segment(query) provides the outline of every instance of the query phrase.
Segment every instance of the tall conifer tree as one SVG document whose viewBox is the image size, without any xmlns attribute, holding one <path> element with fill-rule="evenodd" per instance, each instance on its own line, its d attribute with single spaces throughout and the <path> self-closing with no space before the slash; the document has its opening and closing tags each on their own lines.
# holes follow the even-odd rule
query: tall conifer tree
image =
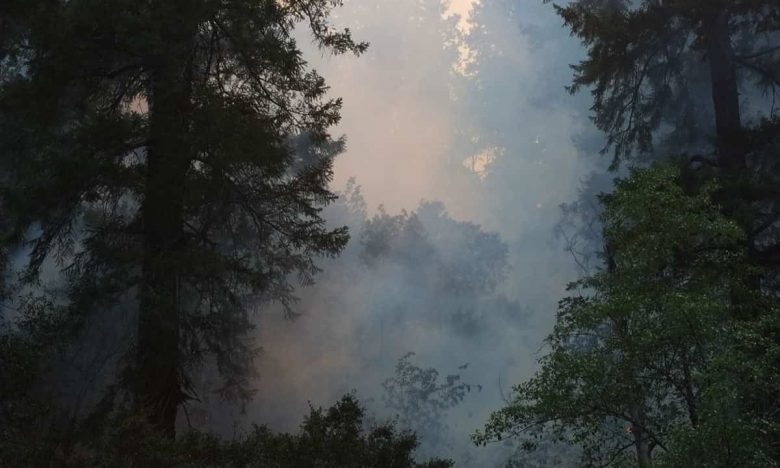
<svg viewBox="0 0 780 468">
<path fill-rule="evenodd" d="M 556 6 L 557 11 L 572 32 L 588 49 L 587 58 L 573 67 L 575 72 L 571 92 L 590 87 L 594 100 L 594 121 L 607 135 L 615 153 L 615 163 L 637 151 L 651 151 L 655 133 L 665 123 L 675 124 L 681 100 L 686 100 L 688 88 L 695 86 L 689 64 L 707 63 L 714 116 L 711 135 L 717 137 L 718 147 L 717 165 L 730 171 L 743 171 L 748 150 L 740 103 L 740 77 L 743 84 L 752 82 L 767 90 L 780 88 L 780 54 L 775 43 L 780 27 L 780 7 L 776 2 L 765 0 L 721 0 L 704 2 L 697 0 L 644 0 L 636 3 L 623 0 L 577 0 L 565 6 Z"/>
<path fill-rule="evenodd" d="M 64 309 L 77 321 L 128 300 L 138 309 L 134 357 L 126 375 L 136 407 L 160 430 L 173 437 L 177 410 L 190 395 L 190 373 L 213 355 L 229 395 L 247 398 L 246 378 L 253 350 L 245 335 L 251 327 L 247 309 L 250 299 L 273 299 L 289 305 L 292 291 L 288 278 L 293 272 L 308 282 L 316 271 L 314 256 L 337 254 L 348 239 L 346 229 L 328 230 L 319 212 L 335 196 L 328 190 L 334 146 L 327 129 L 339 121 L 340 100 L 327 98 L 325 81 L 307 66 L 293 35 L 297 24 L 306 24 L 320 47 L 335 53 L 361 53 L 367 45 L 353 41 L 348 30 L 333 29 L 328 17 L 340 0 L 38 0 L 13 4 L 5 20 L 16 28 L 4 36 L 0 90 L 0 142 L 3 170 L 3 203 L 11 221 L 7 243 L 31 246 L 24 281 L 36 282 L 51 259 L 65 275 Z M 292 138 L 306 138 L 311 147 L 304 161 L 292 148 Z"/>
</svg>

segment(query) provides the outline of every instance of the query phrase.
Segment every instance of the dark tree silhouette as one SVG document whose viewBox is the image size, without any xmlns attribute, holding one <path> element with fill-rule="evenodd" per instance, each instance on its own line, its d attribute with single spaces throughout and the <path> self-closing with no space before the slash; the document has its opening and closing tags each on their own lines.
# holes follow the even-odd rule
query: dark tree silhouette
<svg viewBox="0 0 780 468">
<path fill-rule="evenodd" d="M 30 245 L 31 251 L 23 278 L 32 285 L 51 259 L 64 274 L 65 297 L 57 299 L 75 317 L 129 300 L 138 305 L 134 363 L 126 375 L 136 407 L 166 434 L 173 437 L 177 408 L 191 396 L 189 373 L 212 355 L 225 381 L 225 395 L 241 398 L 250 396 L 246 383 L 253 346 L 244 338 L 251 327 L 246 306 L 249 299 L 273 299 L 289 305 L 292 289 L 287 277 L 294 272 L 307 282 L 317 270 L 312 257 L 337 254 L 348 239 L 346 229 L 327 230 L 318 212 L 336 197 L 328 191 L 333 154 L 328 128 L 339 120 L 340 100 L 327 98 L 325 81 L 307 66 L 293 37 L 293 27 L 304 22 L 321 48 L 336 53 L 360 53 L 367 47 L 329 25 L 328 15 L 340 2 L 321 0 L 264 1 L 232 0 L 118 1 L 37 1 L 5 3 L 2 54 L 3 71 L 0 84 L 0 146 L 3 157 L 3 206 L 11 220 L 10 245 Z M 290 139 L 303 135 L 310 141 L 306 161 L 299 161 Z"/>
</svg>

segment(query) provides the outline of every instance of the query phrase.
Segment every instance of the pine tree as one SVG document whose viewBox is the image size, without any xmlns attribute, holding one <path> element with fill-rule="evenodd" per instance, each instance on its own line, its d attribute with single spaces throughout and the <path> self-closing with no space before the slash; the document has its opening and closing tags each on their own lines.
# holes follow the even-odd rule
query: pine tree
<svg viewBox="0 0 780 468">
<path fill-rule="evenodd" d="M 293 296 L 289 276 L 295 272 L 306 283 L 316 273 L 315 256 L 337 254 L 347 241 L 346 229 L 327 230 L 318 212 L 335 197 L 328 189 L 334 146 L 327 129 L 338 122 L 341 100 L 327 98 L 325 80 L 307 67 L 293 35 L 295 26 L 304 22 L 321 48 L 336 53 L 362 53 L 367 44 L 354 42 L 348 30 L 338 31 L 329 24 L 329 13 L 342 2 L 323 0 L 120 0 L 28 1 L 9 16 L 20 34 L 5 36 L 0 102 L 0 151 L 3 156 L 3 202 L 12 222 L 7 244 L 31 246 L 23 281 L 34 284 L 52 261 L 63 274 L 64 293 L 60 300 L 75 321 L 129 300 L 138 310 L 134 360 L 124 375 L 137 409 L 168 436 L 174 436 L 177 408 L 192 395 L 189 376 L 210 355 L 224 379 L 226 396 L 249 398 L 246 379 L 254 350 L 246 335 L 251 326 L 248 309 L 251 301 L 276 300 L 289 307 Z M 311 144 L 305 162 L 293 149 L 292 139 L 305 136 Z"/>
<path fill-rule="evenodd" d="M 703 2 L 698 0 L 644 0 L 638 3 L 619 0 L 579 0 L 556 9 L 567 25 L 588 49 L 587 58 L 573 67 L 575 72 L 571 92 L 588 87 L 592 90 L 594 121 L 607 135 L 615 153 L 615 164 L 635 151 L 647 152 L 653 149 L 655 133 L 665 124 L 680 127 L 679 115 L 701 110 L 691 109 L 690 89 L 699 85 L 692 69 L 698 63 L 707 63 L 715 130 L 707 133 L 718 137 L 717 165 L 730 172 L 745 170 L 748 148 L 740 103 L 740 88 L 754 83 L 767 92 L 780 87 L 780 55 L 773 41 L 780 28 L 780 6 L 775 2 L 763 0 L 723 0 Z M 687 109 L 679 106 L 687 102 Z"/>
</svg>

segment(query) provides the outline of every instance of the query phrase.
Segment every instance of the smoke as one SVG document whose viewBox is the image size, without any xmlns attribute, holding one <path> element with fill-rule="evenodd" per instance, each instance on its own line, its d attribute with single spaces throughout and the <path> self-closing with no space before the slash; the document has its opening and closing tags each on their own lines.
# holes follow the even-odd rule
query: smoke
<svg viewBox="0 0 780 468">
<path fill-rule="evenodd" d="M 257 397 L 241 412 L 202 391 L 200 403 L 185 415 L 191 422 L 229 434 L 256 422 L 284 432 L 295 430 L 309 406 L 328 406 L 345 393 L 354 392 L 376 418 L 394 418 L 396 409 L 387 408 L 383 383 L 394 374 L 398 360 L 413 351 L 412 363 L 423 369 L 437 368 L 441 383 L 456 374 L 470 389 L 459 403 L 443 411 L 439 426 L 419 428 L 423 456 L 453 457 L 463 466 L 501 466 L 512 453 L 512 446 L 473 447 L 468 436 L 483 425 L 491 411 L 502 406 L 513 385 L 530 377 L 567 283 L 595 261 L 591 250 L 573 247 L 571 234 L 588 226 L 582 214 L 592 208 L 561 209 L 562 204 L 588 203 L 596 193 L 609 189 L 613 175 L 604 175 L 608 159 L 598 155 L 604 139 L 589 121 L 590 95 L 570 96 L 564 89 L 571 79 L 570 64 L 580 61 L 584 52 L 548 4 L 534 0 L 346 0 L 335 18 L 337 26 L 350 28 L 356 38 L 372 44 L 362 57 L 323 55 L 303 33 L 299 39 L 308 59 L 331 86 L 331 95 L 344 98 L 342 121 L 333 133 L 347 135 L 347 150 L 337 158 L 333 188 L 341 193 L 340 201 L 326 209 L 325 216 L 333 226 L 349 225 L 353 238 L 341 257 L 323 260 L 316 284 L 298 289 L 297 317 L 290 321 L 279 307 L 258 306 L 256 340 L 263 350 L 257 361 Z M 62 359 L 98 374 L 128 346 L 115 331 L 131 329 L 132 319 L 117 309 L 110 317 L 113 326 L 86 330 L 84 340 L 106 352 L 100 367 L 73 351 Z M 92 381 L 66 382 L 68 398 L 78 407 Z M 704 120 L 711 119 L 702 88 L 696 98 Z M 217 387 L 205 372 L 199 388 Z M 30 253 L 21 250 L 10 261 L 15 264 Z M 754 120 L 768 111 L 762 108 L 749 113 Z M 591 243 L 598 238 L 597 228 L 589 233 Z"/>
<path fill-rule="evenodd" d="M 595 154 L 603 142 L 588 120 L 588 96 L 570 97 L 563 88 L 570 80 L 569 64 L 577 61 L 583 53 L 550 7 L 539 0 L 490 0 L 443 3 L 439 0 L 347 1 L 336 17 L 337 25 L 348 27 L 358 39 L 371 42 L 370 50 L 361 58 L 324 56 L 314 46 L 305 50 L 309 60 L 331 85 L 331 95 L 344 97 L 343 120 L 334 133 L 347 135 L 347 151 L 336 160 L 334 189 L 342 192 L 341 200 L 325 212 L 332 225 L 349 225 L 354 238 L 340 259 L 324 260 L 316 285 L 299 289 L 298 318 L 288 321 L 278 309 L 261 309 L 256 341 L 264 348 L 258 362 L 258 393 L 242 421 L 265 423 L 278 430 L 294 430 L 310 405 L 328 405 L 345 393 L 354 391 L 378 419 L 395 416 L 384 405 L 382 382 L 393 375 L 397 360 L 411 351 L 419 368 L 436 368 L 442 377 L 452 373 L 474 386 L 461 403 L 443 413 L 445 434 L 421 434 L 423 454 L 455 457 L 462 466 L 501 466 L 510 455 L 511 447 L 475 448 L 468 436 L 483 424 L 491 411 L 501 406 L 512 385 L 532 375 L 538 351 L 553 322 L 557 301 L 577 272 L 563 239 L 553 233 L 561 220 L 561 204 L 577 199 L 579 187 L 601 163 Z M 224 428 L 238 414 L 222 411 L 209 415 L 213 424 Z"/>
</svg>

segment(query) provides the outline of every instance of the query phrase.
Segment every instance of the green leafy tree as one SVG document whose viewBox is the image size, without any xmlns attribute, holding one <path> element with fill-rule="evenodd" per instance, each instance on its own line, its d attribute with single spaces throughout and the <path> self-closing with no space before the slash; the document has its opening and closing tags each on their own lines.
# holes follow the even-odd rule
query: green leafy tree
<svg viewBox="0 0 780 468">
<path fill-rule="evenodd" d="M 656 143 L 665 136 L 667 150 L 692 152 L 683 171 L 684 186 L 697 185 L 703 180 L 718 180 L 719 189 L 711 193 L 720 210 L 740 226 L 746 235 L 745 249 L 749 258 L 739 276 L 754 292 L 730 296 L 733 310 L 746 307 L 754 312 L 742 331 L 772 350 L 780 337 L 773 322 L 774 306 L 748 307 L 761 292 L 777 291 L 777 268 L 780 249 L 776 189 L 778 173 L 775 161 L 780 134 L 774 104 L 765 105 L 763 96 L 774 95 L 780 85 L 778 35 L 780 17 L 777 3 L 759 0 L 702 2 L 683 0 L 663 1 L 581 0 L 555 8 L 568 26 L 587 48 L 587 58 L 574 66 L 575 77 L 570 91 L 590 89 L 593 97 L 593 118 L 596 126 L 605 132 L 615 152 L 613 167 L 621 160 L 658 149 Z M 708 366 L 709 371 L 722 367 L 721 381 L 729 383 L 731 391 L 725 393 L 743 402 L 739 406 L 752 422 L 743 424 L 741 419 L 724 417 L 717 404 L 709 403 L 711 416 L 709 431 L 674 431 L 687 441 L 670 449 L 679 465 L 707 460 L 736 460 L 734 444 L 715 434 L 731 434 L 736 441 L 737 428 L 744 429 L 742 440 L 765 441 L 759 434 L 775 434 L 778 419 L 775 393 L 765 393 L 767 379 L 747 379 L 755 389 L 740 384 L 733 376 L 751 372 L 736 370 L 736 359 L 729 365 Z M 777 363 L 769 366 L 765 350 L 723 346 L 720 356 L 726 361 L 735 358 L 756 370 L 755 374 L 776 373 Z M 744 449 L 740 455 L 772 453 L 771 458 L 777 460 L 776 447 L 748 450 L 755 444 L 735 443 Z M 745 456 L 738 464 L 762 465 L 761 457 Z M 707 103 L 698 95 L 703 84 L 707 92 Z M 712 115 L 702 120 L 702 111 L 712 108 Z M 759 419 L 769 428 L 755 429 Z M 702 402 L 718 400 L 702 394 Z M 714 145 L 702 140 L 702 136 L 711 138 Z"/>
<path fill-rule="evenodd" d="M 251 328 L 247 307 L 248 300 L 277 300 L 288 306 L 292 298 L 291 273 L 308 283 L 316 271 L 314 256 L 338 254 L 348 238 L 346 229 L 327 230 L 319 213 L 335 196 L 326 188 L 331 177 L 332 143 L 327 129 L 339 120 L 340 100 L 327 98 L 325 81 L 307 66 L 292 34 L 297 24 L 304 22 L 322 48 L 335 53 L 361 53 L 367 46 L 329 25 L 329 13 L 340 1 L 313 0 L 37 1 L 9 3 L 3 22 L 14 27 L 3 32 L 0 98 L 0 149 L 3 167 L 2 202 L 10 220 L 7 245 L 27 245 L 31 250 L 23 277 L 27 284 L 35 284 L 48 264 L 62 272 L 63 293 L 57 300 L 77 322 L 91 312 L 109 309 L 129 300 L 138 310 L 133 363 L 124 375 L 136 406 L 156 427 L 172 437 L 178 407 L 192 395 L 189 375 L 211 355 L 225 381 L 224 395 L 248 399 L 247 376 L 254 350 L 245 333 Z M 304 162 L 293 149 L 292 138 L 303 136 L 311 142 Z"/>
<path fill-rule="evenodd" d="M 777 389 L 777 344 L 773 338 L 777 332 L 777 305 L 750 286 L 748 279 L 755 271 L 749 261 L 746 237 L 739 225 L 725 217 L 711 198 L 718 187 L 709 183 L 690 194 L 683 190 L 675 167 L 660 165 L 637 171 L 618 183 L 614 193 L 602 198 L 608 269 L 572 284 L 570 289 L 581 293 L 561 300 L 554 332 L 547 338 L 548 352 L 540 361 L 540 370 L 528 381 L 517 386 L 509 405 L 493 414 L 484 431 L 474 435 L 479 444 L 509 436 L 520 438 L 524 449 L 533 450 L 537 442 L 553 436 L 560 442 L 582 446 L 583 463 L 588 466 L 626 465 L 651 466 L 654 458 L 664 459 L 674 466 L 773 466 L 773 438 L 777 433 L 776 417 L 758 402 Z M 678 462 L 686 458 L 698 460 L 692 465 Z M 710 452 L 706 447 L 716 447 L 729 448 Z"/>
</svg>

